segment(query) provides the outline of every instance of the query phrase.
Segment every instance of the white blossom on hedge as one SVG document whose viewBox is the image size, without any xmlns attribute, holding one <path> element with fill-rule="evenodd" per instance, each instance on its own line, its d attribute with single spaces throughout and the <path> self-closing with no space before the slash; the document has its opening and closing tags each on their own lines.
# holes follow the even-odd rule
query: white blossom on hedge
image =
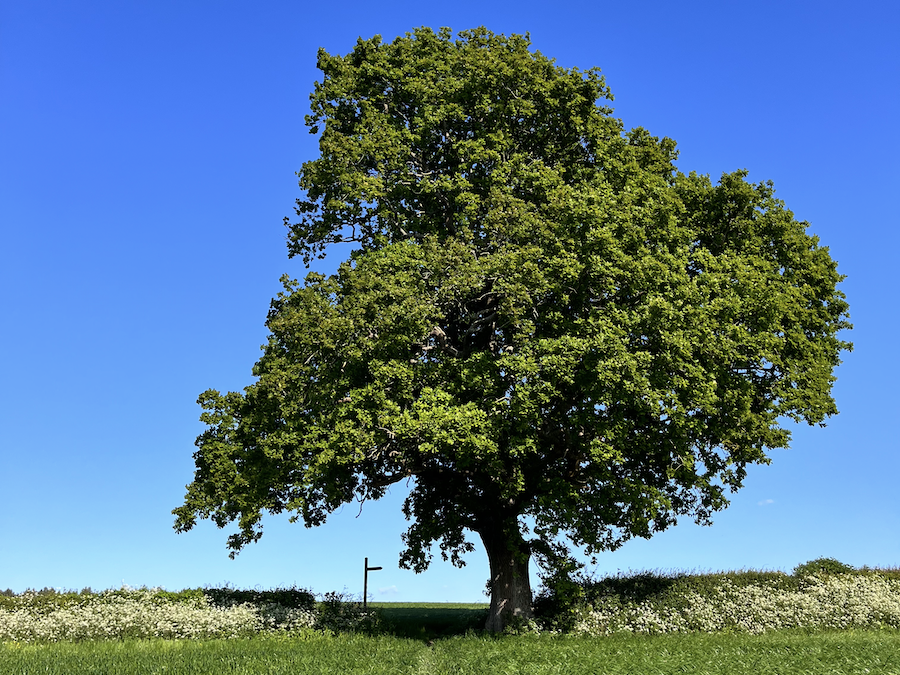
<svg viewBox="0 0 900 675">
<path fill-rule="evenodd" d="M 211 605 L 205 596 L 176 601 L 160 598 L 151 590 L 106 592 L 96 595 L 65 598 L 58 603 L 42 601 L 32 592 L 14 598 L 11 608 L 0 608 L 0 641 L 32 642 L 135 638 L 197 639 L 238 637 L 264 632 L 298 631 L 316 625 L 316 615 L 312 611 L 290 608 L 275 604 L 257 606 L 247 603 L 223 607 Z"/>
<path fill-rule="evenodd" d="M 724 577 L 712 592 L 702 594 L 691 590 L 675 591 L 665 596 L 640 602 L 623 600 L 614 596 L 606 596 L 599 599 L 576 624 L 574 632 L 595 635 L 629 632 L 654 634 L 661 633 L 731 631 L 753 633 L 792 628 L 854 628 L 885 627 L 900 628 L 900 580 L 868 574 L 856 575 L 811 576 L 796 590 L 787 590 L 774 581 L 738 585 Z"/>
</svg>

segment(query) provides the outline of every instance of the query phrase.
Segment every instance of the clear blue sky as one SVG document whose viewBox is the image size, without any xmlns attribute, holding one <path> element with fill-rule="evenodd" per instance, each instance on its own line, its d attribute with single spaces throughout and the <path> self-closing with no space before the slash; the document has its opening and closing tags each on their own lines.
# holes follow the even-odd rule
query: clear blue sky
<svg viewBox="0 0 900 675">
<path fill-rule="evenodd" d="M 488 563 L 480 547 L 463 571 L 439 562 L 421 576 L 399 569 L 402 491 L 362 511 L 349 506 L 316 531 L 270 517 L 264 538 L 231 562 L 225 550 L 226 533 L 205 522 L 188 534 L 174 534 L 170 510 L 180 504 L 193 470 L 193 440 L 201 430 L 196 397 L 204 389 L 239 390 L 251 382 L 250 370 L 265 339 L 264 318 L 282 272 L 303 277 L 302 261 L 287 259 L 283 221 L 299 194 L 294 173 L 318 148 L 302 123 L 313 84 L 317 47 L 346 54 L 358 38 L 381 34 L 387 41 L 419 25 L 463 29 L 484 25 L 498 33 L 531 33 L 533 46 L 565 67 L 603 68 L 623 122 L 678 141 L 681 169 L 712 175 L 745 167 L 753 180 L 774 180 L 778 195 L 829 247 L 846 279 L 856 349 L 839 369 L 834 394 L 841 412 L 826 428 L 797 428 L 790 451 L 775 451 L 772 464 L 751 470 L 745 487 L 709 529 L 688 524 L 601 556 L 597 570 L 790 568 L 813 557 L 832 556 L 853 565 L 900 566 L 898 309 L 900 154 L 900 7 L 893 0 L 716 2 L 390 2 L 85 1 L 5 0 L 0 5 L 0 287 L 2 298 L 0 418 L 0 588 L 158 586 L 174 589 L 229 582 L 238 587 L 289 585 L 360 593 L 363 556 L 384 569 L 371 575 L 373 597 L 380 600 L 482 601 Z M 332 271 L 339 261 L 330 257 L 318 269 Z"/>
</svg>

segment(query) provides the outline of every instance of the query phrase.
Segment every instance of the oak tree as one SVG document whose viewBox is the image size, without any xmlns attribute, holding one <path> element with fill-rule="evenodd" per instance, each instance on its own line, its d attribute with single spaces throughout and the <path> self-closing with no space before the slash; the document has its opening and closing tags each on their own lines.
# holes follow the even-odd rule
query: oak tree
<svg viewBox="0 0 900 675">
<path fill-rule="evenodd" d="M 289 223 L 289 253 L 309 263 L 338 242 L 353 242 L 353 252 L 331 276 L 310 272 L 303 283 L 287 278 L 266 319 L 270 337 L 253 372 L 256 379 L 242 393 L 207 391 L 199 399 L 207 429 L 197 438 L 196 473 L 176 514 L 176 530 L 189 530 L 200 517 L 238 526 L 227 542 L 233 552 L 261 537 L 263 513 L 287 513 L 313 527 L 346 502 L 378 499 L 395 483 L 409 490 L 402 510 L 410 522 L 399 564 L 420 572 L 428 566 L 435 546 L 457 566 L 473 548 L 470 533 L 480 536 L 490 561 L 491 612 L 486 628 L 499 631 L 513 616 L 531 616 L 530 558 L 561 563 L 572 546 L 589 553 L 616 548 L 631 537 L 650 537 L 685 516 L 706 524 L 745 479 L 747 465 L 768 462 L 768 451 L 789 445 L 788 421 L 821 422 L 838 411 L 830 394 L 848 315 L 834 259 L 775 196 L 771 183 L 750 184 L 741 170 L 718 179 L 677 170 L 675 143 L 639 128 L 626 130 L 607 105 L 612 97 L 598 70 L 565 69 L 530 47 L 528 36 L 500 36 L 481 28 L 454 35 L 422 28 L 388 43 L 361 39 L 347 56 L 318 53 L 322 79 L 316 83 L 306 123 L 319 138 L 320 155 L 302 165 L 296 221 Z"/>
</svg>

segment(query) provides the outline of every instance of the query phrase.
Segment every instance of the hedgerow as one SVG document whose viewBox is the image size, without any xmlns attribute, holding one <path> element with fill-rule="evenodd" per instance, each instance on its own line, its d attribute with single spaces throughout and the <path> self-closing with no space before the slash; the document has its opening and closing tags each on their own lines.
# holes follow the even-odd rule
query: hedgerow
<svg viewBox="0 0 900 675">
<path fill-rule="evenodd" d="M 825 557 L 796 567 L 793 574 L 751 571 L 709 574 L 693 574 L 646 572 L 592 580 L 581 578 L 541 591 L 535 603 L 537 621 L 511 627 L 514 632 L 549 631 L 590 635 L 730 632 L 755 634 L 784 629 L 900 628 L 900 570 L 856 569 Z M 121 589 L 102 591 L 60 592 L 50 589 L 15 594 L 9 591 L 0 594 L 0 642 L 47 642 L 116 639 L 204 639 L 280 635 L 304 635 L 314 632 L 373 632 L 381 629 L 377 612 L 366 612 L 344 595 L 329 593 L 318 602 L 310 591 L 295 588 L 271 590 L 191 589 L 175 592 L 158 589 Z"/>
<path fill-rule="evenodd" d="M 797 567 L 793 575 L 776 572 L 739 572 L 696 575 L 647 572 L 598 580 L 580 580 L 574 592 L 570 586 L 564 596 L 573 600 L 565 603 L 553 590 L 544 590 L 535 603 L 539 618 L 544 628 L 591 635 L 626 633 L 740 632 L 753 634 L 782 629 L 900 628 L 900 577 L 895 570 L 859 570 L 830 559 L 819 559 Z"/>
<path fill-rule="evenodd" d="M 27 591 L 19 595 L 7 593 L 0 598 L 0 642 L 46 642 L 106 639 L 201 639 L 247 637 L 259 634 L 296 634 L 317 629 L 331 631 L 372 630 L 376 620 L 373 613 L 363 611 L 355 605 L 331 593 L 323 603 L 317 603 L 311 592 L 297 589 L 280 589 L 273 591 L 244 591 L 233 589 L 191 589 L 174 593 L 158 589 L 134 589 L 124 588 L 96 593 L 87 590 L 82 592 Z"/>
</svg>

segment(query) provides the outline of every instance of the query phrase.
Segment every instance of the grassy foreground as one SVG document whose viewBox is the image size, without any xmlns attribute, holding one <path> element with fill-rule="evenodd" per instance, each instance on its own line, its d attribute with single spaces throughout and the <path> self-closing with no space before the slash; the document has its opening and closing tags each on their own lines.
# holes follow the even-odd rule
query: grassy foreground
<svg viewBox="0 0 900 675">
<path fill-rule="evenodd" d="M 765 634 L 619 635 L 598 638 L 540 635 L 491 637 L 468 635 L 437 640 L 431 643 L 401 637 L 349 635 L 195 641 L 146 640 L 40 644 L 0 644 L 0 672 L 4 675 L 151 675 L 206 675 L 391 674 L 528 675 L 565 673 L 573 675 L 683 673 L 717 675 L 869 674 L 900 675 L 900 632 L 868 630 L 811 633 L 779 632 Z"/>
</svg>

